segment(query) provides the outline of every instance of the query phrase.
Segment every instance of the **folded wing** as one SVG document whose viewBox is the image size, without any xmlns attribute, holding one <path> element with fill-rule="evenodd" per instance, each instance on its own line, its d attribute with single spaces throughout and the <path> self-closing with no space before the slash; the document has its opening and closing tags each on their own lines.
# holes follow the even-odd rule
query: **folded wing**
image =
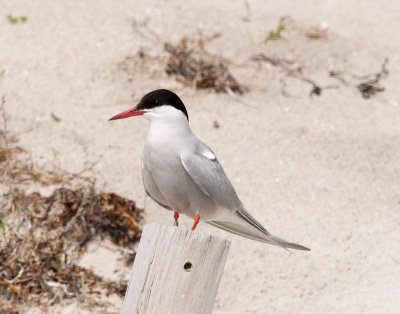
<svg viewBox="0 0 400 314">
<path fill-rule="evenodd" d="M 303 246 L 283 240 L 270 234 L 244 207 L 223 169 L 212 151 L 204 143 L 199 142 L 196 152 L 189 152 L 182 154 L 181 159 L 182 165 L 198 187 L 220 207 L 228 210 L 224 212 L 223 219 L 214 220 L 206 222 L 222 229 L 244 237 L 282 247 L 303 250 L 310 250 Z"/>
</svg>

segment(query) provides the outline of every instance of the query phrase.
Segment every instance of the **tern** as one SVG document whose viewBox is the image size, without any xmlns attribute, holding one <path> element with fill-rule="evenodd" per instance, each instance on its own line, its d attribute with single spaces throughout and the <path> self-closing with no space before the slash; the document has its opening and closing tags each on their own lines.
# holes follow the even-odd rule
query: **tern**
<svg viewBox="0 0 400 314">
<path fill-rule="evenodd" d="M 108 120 L 114 120 L 137 116 L 143 116 L 151 122 L 142 154 L 142 177 L 145 190 L 152 199 L 161 206 L 174 212 L 174 224 L 178 225 L 179 213 L 194 219 L 192 230 L 195 229 L 200 219 L 214 226 L 241 236 L 255 240 L 290 249 L 309 250 L 305 247 L 295 243 L 288 242 L 269 233 L 245 208 L 219 162 L 215 154 L 207 145 L 197 138 L 190 128 L 188 113 L 183 102 L 174 92 L 164 89 L 158 89 L 146 94 L 136 106 L 113 117 Z"/>
</svg>

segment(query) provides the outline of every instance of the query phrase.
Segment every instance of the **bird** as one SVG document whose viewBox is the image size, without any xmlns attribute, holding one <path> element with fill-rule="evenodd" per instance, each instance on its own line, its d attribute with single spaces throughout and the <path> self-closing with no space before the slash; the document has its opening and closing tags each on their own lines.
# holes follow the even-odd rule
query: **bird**
<svg viewBox="0 0 400 314">
<path fill-rule="evenodd" d="M 308 248 L 298 244 L 286 241 L 268 232 L 245 208 L 218 160 L 214 152 L 193 133 L 189 125 L 189 118 L 187 110 L 184 104 L 177 94 L 167 89 L 157 89 L 145 94 L 137 105 L 112 117 L 108 121 L 137 116 L 143 116 L 151 122 L 144 145 L 141 165 L 142 179 L 146 193 L 163 208 L 173 211 L 174 215 L 174 225 L 177 226 L 179 215 L 183 214 L 195 220 L 192 229 L 194 231 L 200 219 L 213 226 L 246 238 L 282 247 L 286 249 L 309 250 Z"/>
</svg>

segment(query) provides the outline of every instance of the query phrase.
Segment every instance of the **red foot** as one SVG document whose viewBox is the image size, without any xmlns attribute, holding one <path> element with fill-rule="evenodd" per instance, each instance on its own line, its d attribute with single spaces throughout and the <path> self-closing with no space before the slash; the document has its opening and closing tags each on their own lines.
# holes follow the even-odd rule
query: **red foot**
<svg viewBox="0 0 400 314">
<path fill-rule="evenodd" d="M 200 218 L 199 214 L 197 214 L 194 219 L 194 223 L 191 230 L 195 230 L 196 227 L 200 220 Z"/>
</svg>

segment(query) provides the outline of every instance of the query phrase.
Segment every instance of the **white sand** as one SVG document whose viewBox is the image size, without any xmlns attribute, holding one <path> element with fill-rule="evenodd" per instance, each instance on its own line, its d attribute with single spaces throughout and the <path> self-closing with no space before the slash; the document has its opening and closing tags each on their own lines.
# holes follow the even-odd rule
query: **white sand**
<svg viewBox="0 0 400 314">
<path fill-rule="evenodd" d="M 33 161 L 43 167 L 61 167 L 69 171 L 80 171 L 88 164 L 97 162 L 92 173 L 99 189 L 117 192 L 146 206 L 146 220 L 171 223 L 172 216 L 145 197 L 140 171 L 140 158 L 147 125 L 145 119 L 131 119 L 110 123 L 107 118 L 133 105 L 144 93 L 157 88 L 173 88 L 187 105 L 191 125 L 196 134 L 213 148 L 246 207 L 273 233 L 312 248 L 312 252 L 290 255 L 281 249 L 234 236 L 204 224 L 199 224 L 199 230 L 231 239 L 232 244 L 213 313 L 398 313 L 400 306 L 400 73 L 400 43 L 399 39 L 400 3 L 396 1 L 353 1 L 350 7 L 347 1 L 249 1 L 249 12 L 242 1 L 130 1 L 4 1 L 0 3 L 0 72 L 6 70 L 0 79 L 1 95 L 6 94 L 10 130 L 19 135 L 21 146 L 31 152 Z M 162 42 L 177 42 L 183 36 L 197 36 L 199 27 L 206 36 L 220 31 L 223 35 L 207 45 L 207 50 L 220 54 L 231 62 L 231 70 L 235 77 L 249 86 L 250 92 L 241 98 L 249 105 L 243 105 L 227 95 L 187 88 L 166 75 L 161 64 L 148 67 L 126 63 L 133 73 L 128 74 L 123 68 L 125 57 L 134 54 L 141 48 L 151 56 L 166 56 Z M 259 66 L 250 61 L 251 55 L 260 53 L 298 61 L 305 73 L 322 85 L 335 84 L 340 88 L 324 90 L 320 97 L 308 98 L 310 84 L 288 79 L 288 89 L 296 98 L 283 97 L 279 79 L 283 74 L 275 67 Z M 328 76 L 329 69 L 346 70 L 361 74 L 378 71 L 385 56 L 389 58 L 389 76 L 381 82 L 387 91 L 365 101 L 356 89 L 344 86 Z M 264 45 L 263 41 L 269 30 L 275 29 L 281 16 L 292 17 L 292 30 L 284 39 Z M 329 26 L 328 38 L 316 41 L 306 40 L 304 31 L 323 22 Z M 5 18 L 9 14 L 29 17 L 26 23 L 13 25 Z M 222 126 L 218 130 L 212 127 L 214 119 Z M 182 218 L 182 225 L 190 226 L 192 221 Z M 61 118 L 60 122 L 53 121 L 51 113 Z"/>
</svg>

